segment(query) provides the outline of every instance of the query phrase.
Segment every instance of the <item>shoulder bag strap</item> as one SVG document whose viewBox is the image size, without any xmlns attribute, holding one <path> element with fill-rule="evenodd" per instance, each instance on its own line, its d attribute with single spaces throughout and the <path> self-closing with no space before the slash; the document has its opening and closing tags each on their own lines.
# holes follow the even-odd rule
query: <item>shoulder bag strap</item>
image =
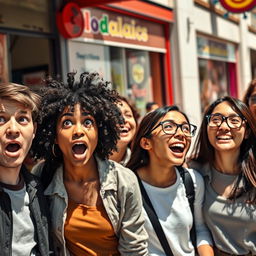
<svg viewBox="0 0 256 256">
<path fill-rule="evenodd" d="M 149 218 L 157 236 L 162 247 L 164 251 L 167 256 L 173 256 L 173 254 L 170 247 L 165 235 L 156 213 L 150 200 L 142 183 L 141 180 L 136 172 L 135 172 L 137 176 L 141 192 L 142 196 L 143 204 L 145 211 L 146 211 Z"/>
<path fill-rule="evenodd" d="M 195 196 L 194 183 L 190 174 L 186 169 L 181 166 L 177 166 L 178 169 L 183 181 L 185 188 L 186 192 L 186 196 L 187 196 L 190 208 L 193 218 L 193 223 L 192 227 L 190 231 L 190 238 L 194 247 L 195 250 L 197 250 L 196 240 L 196 236 L 194 216 L 194 204 Z"/>
</svg>

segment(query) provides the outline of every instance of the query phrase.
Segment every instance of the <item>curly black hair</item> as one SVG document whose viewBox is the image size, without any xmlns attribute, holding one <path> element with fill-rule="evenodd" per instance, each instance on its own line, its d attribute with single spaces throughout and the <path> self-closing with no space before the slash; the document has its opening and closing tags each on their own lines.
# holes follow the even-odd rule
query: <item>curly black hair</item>
<svg viewBox="0 0 256 256">
<path fill-rule="evenodd" d="M 37 159 L 44 159 L 53 166 L 57 167 L 62 161 L 62 155 L 60 151 L 57 157 L 56 150 L 52 150 L 54 146 L 56 135 L 56 128 L 58 119 L 60 115 L 66 107 L 73 106 L 78 103 L 95 118 L 98 129 L 98 143 L 94 153 L 101 159 L 105 159 L 110 155 L 112 150 L 116 150 L 116 145 L 120 133 L 118 125 L 124 123 L 119 109 L 116 104 L 118 101 L 118 93 L 114 90 L 110 90 L 110 82 L 105 81 L 95 72 L 91 73 L 85 72 L 80 75 L 80 82 L 75 82 L 75 72 L 67 73 L 67 84 L 50 78 L 46 79 L 45 84 L 40 93 L 42 98 L 41 104 L 39 110 L 39 115 L 37 120 L 38 126 L 35 138 L 32 145 L 32 155 Z"/>
</svg>

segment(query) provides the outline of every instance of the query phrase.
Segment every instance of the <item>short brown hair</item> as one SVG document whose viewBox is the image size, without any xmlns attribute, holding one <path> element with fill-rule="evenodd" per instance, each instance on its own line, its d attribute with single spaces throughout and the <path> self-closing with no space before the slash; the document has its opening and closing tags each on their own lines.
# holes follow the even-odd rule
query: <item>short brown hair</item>
<svg viewBox="0 0 256 256">
<path fill-rule="evenodd" d="M 31 110 L 32 114 L 33 121 L 35 120 L 39 112 L 40 96 L 34 92 L 28 87 L 23 85 L 12 83 L 4 83 L 0 84 L 0 100 L 6 100 L 16 102 L 23 105 Z"/>
</svg>

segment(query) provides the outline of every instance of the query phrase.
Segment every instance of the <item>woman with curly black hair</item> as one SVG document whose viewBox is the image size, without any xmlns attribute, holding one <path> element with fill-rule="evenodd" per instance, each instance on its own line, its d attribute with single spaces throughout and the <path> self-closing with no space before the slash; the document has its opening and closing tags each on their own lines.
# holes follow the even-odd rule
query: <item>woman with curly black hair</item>
<svg viewBox="0 0 256 256">
<path fill-rule="evenodd" d="M 101 79 L 97 73 L 82 73 L 79 82 L 75 82 L 75 73 L 68 73 L 68 84 L 53 80 L 49 80 L 42 92 L 42 103 L 40 109 L 39 124 L 32 149 L 34 157 L 46 159 L 33 169 L 34 173 L 40 174 L 45 187 L 45 193 L 49 198 L 55 250 L 58 255 L 100 255 L 104 256 L 117 255 L 147 255 L 147 235 L 143 227 L 142 206 L 140 193 L 135 175 L 128 169 L 112 161 L 107 159 L 112 150 L 116 149 L 116 145 L 120 133 L 119 128 L 123 121 L 121 114 L 116 104 L 118 96 L 116 92 L 108 88 L 109 83 Z"/>
</svg>

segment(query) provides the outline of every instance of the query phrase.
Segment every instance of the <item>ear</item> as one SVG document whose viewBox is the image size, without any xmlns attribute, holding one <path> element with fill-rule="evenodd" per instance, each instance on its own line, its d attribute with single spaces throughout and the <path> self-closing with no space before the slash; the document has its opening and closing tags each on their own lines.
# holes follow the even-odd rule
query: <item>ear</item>
<svg viewBox="0 0 256 256">
<path fill-rule="evenodd" d="M 152 147 L 150 139 L 143 137 L 142 137 L 140 141 L 140 145 L 143 149 L 148 150 L 150 150 Z"/>
</svg>

